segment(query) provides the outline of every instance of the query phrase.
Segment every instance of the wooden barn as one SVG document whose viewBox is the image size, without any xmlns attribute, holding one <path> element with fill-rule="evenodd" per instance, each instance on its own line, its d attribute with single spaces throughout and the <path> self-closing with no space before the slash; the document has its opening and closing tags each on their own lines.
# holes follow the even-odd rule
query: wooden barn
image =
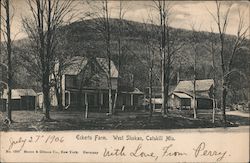
<svg viewBox="0 0 250 163">
<path fill-rule="evenodd" d="M 12 89 L 12 95 L 11 102 L 12 110 L 35 110 L 36 106 L 36 97 L 37 95 L 33 89 Z M 3 111 L 6 109 L 7 94 L 7 90 L 5 88 L 3 95 L 1 99 L 1 104 L 0 106 Z"/>
<path fill-rule="evenodd" d="M 184 109 L 188 109 L 193 108 L 193 104 L 192 101 L 194 93 L 193 90 L 194 86 L 193 85 L 193 81 L 180 81 L 177 85 L 173 92 L 170 94 L 169 101 L 169 105 L 173 108 Z M 200 109 L 212 109 L 213 105 L 212 93 L 213 89 L 214 82 L 213 79 L 206 79 L 204 80 L 196 80 L 196 100 L 197 108 Z"/>
</svg>

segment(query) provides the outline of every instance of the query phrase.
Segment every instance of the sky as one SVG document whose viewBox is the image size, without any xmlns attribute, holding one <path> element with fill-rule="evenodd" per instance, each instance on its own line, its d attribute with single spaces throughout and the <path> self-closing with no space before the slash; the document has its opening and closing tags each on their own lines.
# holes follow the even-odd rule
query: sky
<svg viewBox="0 0 250 163">
<path fill-rule="evenodd" d="M 167 3 L 169 3 L 171 7 L 170 26 L 177 28 L 188 29 L 192 29 L 192 24 L 196 30 L 203 31 L 210 31 L 212 27 L 216 33 L 218 31 L 214 20 L 209 12 L 215 13 L 216 9 L 215 2 L 211 1 L 172 1 Z M 149 14 L 153 18 L 155 23 L 157 23 L 158 17 L 158 12 L 154 8 L 154 3 L 151 1 L 124 1 L 125 11 L 124 19 L 141 22 L 147 22 L 149 18 Z M 11 33 L 12 39 L 16 40 L 21 39 L 27 36 L 24 31 L 22 25 L 22 17 L 31 17 L 31 13 L 27 4 L 27 0 L 11 0 L 11 12 L 13 16 L 11 26 Z M 233 1 L 230 3 L 233 3 L 229 17 L 229 22 L 228 27 L 226 33 L 234 35 L 236 34 L 239 20 L 238 12 L 240 11 L 244 16 L 245 23 L 245 27 L 249 27 L 250 15 L 250 1 Z M 84 3 L 86 1 L 75 0 L 76 3 L 75 8 L 75 12 L 81 13 L 73 20 L 77 20 L 82 18 L 85 12 L 96 10 L 89 6 L 88 4 Z M 119 1 L 109 1 L 109 7 L 111 10 L 111 17 L 116 18 L 118 15 L 118 11 Z M 225 4 L 221 11 L 224 12 L 229 2 L 224 2 Z M 4 12 L 2 9 L 2 13 Z"/>
</svg>

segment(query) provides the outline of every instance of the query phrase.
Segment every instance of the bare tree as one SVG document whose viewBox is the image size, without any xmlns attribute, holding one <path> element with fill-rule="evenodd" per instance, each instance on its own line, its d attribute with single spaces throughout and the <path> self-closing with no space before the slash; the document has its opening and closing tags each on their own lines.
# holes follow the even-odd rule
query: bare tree
<svg viewBox="0 0 250 163">
<path fill-rule="evenodd" d="M 115 96 L 113 104 L 113 113 L 115 113 L 116 106 L 117 100 L 119 94 L 119 90 L 117 89 L 119 89 L 120 81 L 121 75 L 120 77 L 122 64 L 121 59 L 123 54 L 124 55 L 122 50 L 124 46 L 123 44 L 124 44 L 122 39 L 123 25 L 123 20 L 126 13 L 126 9 L 125 7 L 127 6 L 126 2 L 125 2 L 121 0 L 119 2 L 119 7 L 118 14 L 119 12 L 118 20 L 119 18 L 118 27 L 118 36 L 117 40 L 118 44 L 118 57 L 117 55 L 118 60 L 118 64 L 117 68 L 118 72 L 118 82 L 117 86 L 118 84 L 115 94 Z"/>
<path fill-rule="evenodd" d="M 162 75 L 161 75 L 162 99 L 162 112 L 164 116 L 166 113 L 166 85 L 165 87 L 166 79 L 165 71 L 166 59 L 166 52 L 165 48 L 166 44 L 166 22 L 167 14 L 168 10 L 167 9 L 165 0 L 163 1 L 158 0 L 160 1 L 155 1 L 155 4 L 159 12 L 160 21 L 161 41 L 160 46 L 161 44 L 160 51 L 160 55 L 162 56 L 161 61 L 161 71 Z"/>
<path fill-rule="evenodd" d="M 54 82 L 53 85 L 52 85 L 55 92 L 56 98 L 57 100 L 58 110 L 63 110 L 63 92 L 63 76 L 65 69 L 71 65 L 71 63 L 67 61 L 72 57 L 72 54 L 66 51 L 64 47 L 68 44 L 68 31 L 61 31 L 57 33 L 57 40 L 53 41 L 56 43 L 56 47 L 54 59 L 55 60 L 54 67 L 51 72 L 52 73 Z M 68 15 L 70 12 L 69 10 Z"/>
<path fill-rule="evenodd" d="M 194 53 L 193 57 L 194 55 L 193 70 L 193 98 L 192 97 L 193 109 L 194 117 L 196 120 L 197 116 L 197 106 L 196 89 L 196 80 L 197 76 L 196 78 L 197 71 L 196 68 L 197 70 L 197 56 L 199 56 L 199 38 L 198 33 L 199 35 L 198 31 L 200 30 L 196 31 L 195 26 L 195 24 L 192 24 L 192 35 L 190 43 L 192 48 L 194 52 Z"/>
<path fill-rule="evenodd" d="M 12 61 L 12 48 L 11 31 L 11 24 L 10 19 L 11 21 L 10 8 L 10 1 L 8 0 L 3 0 L 3 3 L 1 0 L 1 6 L 5 11 L 5 16 L 2 16 L 1 14 L 1 19 L 5 20 L 4 21 L 4 27 L 5 29 L 3 30 L 6 44 L 7 62 L 7 72 L 8 76 L 7 83 L 7 93 L 8 95 L 6 105 L 7 113 L 7 117 L 8 123 L 11 123 L 12 121 L 11 108 L 12 87 L 13 80 Z"/>
<path fill-rule="evenodd" d="M 168 21 L 167 30 L 167 34 L 166 41 L 167 39 L 166 46 L 166 64 L 165 68 L 166 82 L 165 94 L 166 98 L 166 109 L 168 109 L 169 94 L 170 84 L 172 78 L 174 73 L 173 72 L 173 65 L 178 57 L 181 57 L 180 54 L 181 49 L 184 47 L 185 43 L 185 42 L 182 41 L 179 36 L 178 30 L 170 29 L 169 23 Z"/>
<path fill-rule="evenodd" d="M 216 102 L 216 90 L 217 86 L 216 81 L 216 72 L 217 74 L 215 59 L 215 55 L 217 54 L 216 47 L 217 42 L 216 39 L 216 33 L 215 35 L 214 30 L 211 26 L 211 28 L 209 36 L 209 40 L 208 44 L 204 46 L 207 51 L 211 54 L 212 58 L 212 74 L 214 82 L 213 86 L 212 95 L 213 103 L 212 120 L 213 124 L 215 121 L 215 112 L 217 100 Z"/>
<path fill-rule="evenodd" d="M 152 92 L 154 80 L 154 77 L 153 77 L 156 61 L 157 46 L 154 46 L 157 44 L 157 40 L 153 37 L 151 36 L 155 36 L 154 34 L 158 33 L 157 32 L 157 26 L 153 25 L 154 24 L 152 16 L 149 13 L 148 15 L 149 19 L 148 20 L 150 24 L 146 23 L 144 23 L 144 27 L 146 31 L 145 35 L 144 36 L 143 41 L 145 45 L 145 53 L 143 58 L 147 59 L 146 60 L 146 64 L 145 65 L 149 73 L 148 75 L 149 89 L 149 108 L 150 118 L 152 117 L 153 111 L 152 100 L 152 96 L 153 92 Z M 153 35 L 151 34 L 153 33 Z"/>
<path fill-rule="evenodd" d="M 23 24 L 24 28 L 28 35 L 30 40 L 33 45 L 34 50 L 38 50 L 38 56 L 41 67 L 42 81 L 42 87 L 44 98 L 45 116 L 45 120 L 51 119 L 49 114 L 50 108 L 50 77 L 51 71 L 54 67 L 55 59 L 55 52 L 57 44 L 57 31 L 60 26 L 69 12 L 72 1 L 48 0 L 28 0 L 28 4 L 32 13 L 32 18 L 23 18 Z"/>
<path fill-rule="evenodd" d="M 226 99 L 228 90 L 229 80 L 228 81 L 229 77 L 232 73 L 234 73 L 238 71 L 233 68 L 233 63 L 235 56 L 245 43 L 247 37 L 247 33 L 249 30 L 249 26 L 245 27 L 244 22 L 243 16 L 239 9 L 239 12 L 238 10 L 239 22 L 235 39 L 234 37 L 234 42 L 230 53 L 228 55 L 225 51 L 225 48 L 227 44 L 226 39 L 226 33 L 229 19 L 229 15 L 232 7 L 232 4 L 223 5 L 223 2 L 220 2 L 216 1 L 216 13 L 209 12 L 216 23 L 219 33 L 220 46 L 219 49 L 221 65 L 222 73 L 221 81 L 222 85 L 221 100 L 221 106 L 223 113 L 223 120 L 226 126 Z M 225 6 L 226 10 L 223 12 L 222 8 Z"/>
<path fill-rule="evenodd" d="M 95 18 L 96 22 L 96 26 L 94 28 L 102 37 L 103 38 L 105 43 L 106 57 L 108 61 L 108 68 L 107 81 L 108 86 L 109 106 L 109 111 L 108 115 L 112 115 L 113 113 L 113 108 L 112 91 L 111 72 L 112 53 L 111 52 L 111 37 L 110 20 L 110 16 L 111 12 L 109 6 L 109 1 L 107 0 L 102 0 L 104 1 L 100 1 L 90 2 L 89 5 L 92 9 L 93 11 L 90 13 L 89 14 L 90 17 Z"/>
<path fill-rule="evenodd" d="M 172 6 L 171 2 L 167 2 L 164 0 L 156 0 L 153 7 L 157 10 L 159 14 L 160 26 L 160 45 L 161 65 L 161 78 L 162 98 L 162 114 L 164 115 L 167 113 L 168 109 L 168 96 L 170 84 L 172 64 L 173 64 L 176 57 L 175 55 L 178 54 L 181 49 L 184 45 L 184 43 L 180 42 L 180 41 L 177 35 L 176 37 L 177 32 L 172 31 L 172 35 L 171 32 L 170 24 L 171 10 Z"/>
<path fill-rule="evenodd" d="M 168 18 L 169 7 L 166 3 L 165 0 L 156 0 L 152 2 L 154 2 L 154 6 L 153 7 L 157 10 L 159 14 L 160 26 L 160 46 L 161 64 L 161 76 L 162 100 L 162 114 L 165 115 L 166 113 L 166 72 L 165 74 L 166 66 L 166 29 L 166 22 Z"/>
</svg>

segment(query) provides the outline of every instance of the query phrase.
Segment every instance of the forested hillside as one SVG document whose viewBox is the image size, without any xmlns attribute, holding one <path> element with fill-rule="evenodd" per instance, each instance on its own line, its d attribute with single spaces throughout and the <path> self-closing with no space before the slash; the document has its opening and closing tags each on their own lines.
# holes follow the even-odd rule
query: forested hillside
<svg viewBox="0 0 250 163">
<path fill-rule="evenodd" d="M 146 44 L 149 39 L 155 42 L 154 83 L 155 86 L 160 86 L 160 59 L 159 46 L 158 42 L 160 38 L 159 33 L 156 32 L 158 27 L 150 24 L 146 24 L 124 20 L 122 23 L 121 37 L 122 43 L 122 52 L 120 58 L 122 84 L 125 85 L 135 86 L 143 90 L 149 85 L 148 76 L 148 68 Z M 194 52 L 190 44 L 193 43 L 197 44 L 198 48 L 197 65 L 197 78 L 202 79 L 213 78 L 212 60 L 212 56 L 209 51 L 211 42 L 214 42 L 217 47 L 219 43 L 219 36 L 211 34 L 207 32 L 197 32 L 180 29 L 170 29 L 170 37 L 175 39 L 178 43 L 183 45 L 180 52 L 176 53 L 174 59 L 172 66 L 171 84 L 175 85 L 177 81 L 177 73 L 179 72 L 181 80 L 190 80 L 193 76 L 193 67 L 194 61 L 193 56 Z M 67 57 L 79 55 L 89 57 L 106 57 L 105 43 L 103 39 L 102 34 L 97 32 L 98 26 L 95 19 L 92 19 L 73 23 L 62 27 L 58 32 L 60 36 L 60 44 L 56 52 Z M 26 88 L 33 88 L 37 91 L 42 90 L 40 85 L 41 79 L 39 73 L 39 64 L 30 49 L 30 45 L 28 39 L 26 39 L 15 41 L 13 50 L 14 54 L 14 61 L 13 65 L 15 84 L 15 88 L 25 87 Z M 230 87 L 229 100 L 234 101 L 245 101 L 249 97 L 248 92 L 250 92 L 250 58 L 249 49 L 243 47 L 237 54 L 233 60 L 233 65 L 242 75 L 238 73 L 232 74 L 230 78 Z M 111 24 L 111 48 L 112 60 L 118 65 L 118 19 L 112 19 Z M 215 55 L 216 71 L 216 83 L 220 84 L 220 80 L 219 82 L 221 72 L 220 65 L 220 57 L 217 51 Z M 224 50 L 232 50 L 228 47 L 232 46 L 233 36 L 226 36 L 227 47 Z M 191 39 L 194 33 L 197 36 L 195 40 Z M 246 46 L 250 47 L 248 39 Z M 221 89 L 219 85 L 218 90 Z M 238 99 L 233 99 L 237 97 Z"/>
</svg>

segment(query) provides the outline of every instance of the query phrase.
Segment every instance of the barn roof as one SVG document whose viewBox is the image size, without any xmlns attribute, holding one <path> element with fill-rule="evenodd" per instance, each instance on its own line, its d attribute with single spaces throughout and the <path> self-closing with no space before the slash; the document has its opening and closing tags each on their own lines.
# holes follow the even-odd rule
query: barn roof
<svg viewBox="0 0 250 163">
<path fill-rule="evenodd" d="M 12 98 L 10 99 L 21 99 L 22 96 L 33 96 L 33 97 L 37 96 L 36 92 L 32 89 L 12 89 Z M 8 95 L 7 94 L 7 89 L 4 89 L 3 98 L 3 99 L 7 99 Z"/>
<path fill-rule="evenodd" d="M 180 81 L 176 87 L 174 91 L 175 92 L 184 92 L 189 93 L 187 92 L 192 92 L 194 87 L 193 85 L 193 81 Z M 206 79 L 204 80 L 196 80 L 196 91 L 208 91 L 214 83 L 214 80 L 212 79 Z"/>
<path fill-rule="evenodd" d="M 196 98 L 203 98 L 210 99 L 209 89 L 213 86 L 214 82 L 214 80 L 212 79 L 207 79 L 203 80 L 196 80 Z M 185 94 L 188 96 L 193 97 L 193 90 L 194 86 L 193 85 L 193 81 L 180 81 L 174 90 L 173 93 L 182 93 L 182 95 Z M 178 96 L 178 97 L 182 98 L 186 98 L 184 96 L 182 97 Z"/>
<path fill-rule="evenodd" d="M 78 75 L 84 68 L 87 64 L 89 60 L 88 58 L 80 56 L 75 56 L 67 63 L 68 65 L 66 67 L 64 71 L 64 74 L 71 75 Z M 107 73 L 108 73 L 108 59 L 104 58 L 96 58 L 97 63 L 98 63 L 103 70 Z M 118 71 L 113 61 L 111 61 L 111 77 L 113 77 L 117 78 L 118 76 Z"/>
</svg>

